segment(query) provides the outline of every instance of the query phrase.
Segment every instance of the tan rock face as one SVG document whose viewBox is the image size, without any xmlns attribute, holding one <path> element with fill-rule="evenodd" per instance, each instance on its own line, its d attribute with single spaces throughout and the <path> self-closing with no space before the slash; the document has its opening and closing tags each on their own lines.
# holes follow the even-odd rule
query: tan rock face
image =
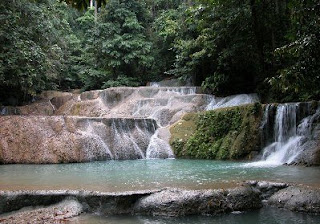
<svg viewBox="0 0 320 224">
<path fill-rule="evenodd" d="M 48 91 L 41 94 L 42 100 L 29 105 L 5 110 L 1 115 L 8 115 L 12 114 L 21 116 L 0 116 L 0 163 L 54 163 L 83 162 L 95 160 L 116 159 L 163 158 L 174 157 L 173 153 L 168 143 L 170 136 L 168 129 L 169 126 L 180 119 L 182 115 L 188 112 L 198 112 L 206 109 L 209 104 L 219 102 L 223 104 L 227 101 L 233 103 L 234 99 L 229 98 L 223 101 L 210 95 L 201 94 L 198 87 L 119 87 L 102 90 L 89 91 L 79 94 L 66 92 Z M 243 103 L 247 102 L 247 98 L 240 97 L 244 99 Z M 250 101 L 251 96 L 247 96 Z M 161 129 L 157 130 L 159 125 Z"/>
<path fill-rule="evenodd" d="M 181 115 L 187 112 L 194 112 L 204 110 L 210 100 L 208 95 L 198 94 L 200 90 L 195 87 L 160 87 L 156 88 L 152 87 L 141 87 L 137 88 L 129 87 L 120 87 L 116 88 L 111 88 L 104 90 L 91 91 L 82 93 L 78 99 L 73 98 L 60 107 L 55 111 L 55 115 L 89 116 L 92 117 L 106 117 L 111 118 L 115 117 L 134 118 L 153 118 L 162 126 L 166 126 L 173 123 L 179 119 Z"/>
<path fill-rule="evenodd" d="M 81 162 L 97 160 L 116 159 L 137 159 L 145 157 L 147 148 L 151 137 L 154 133 L 157 127 L 155 121 L 150 119 L 118 119 L 96 118 L 67 117 L 57 116 L 51 117 L 43 116 L 4 116 L 0 118 L 0 163 L 54 163 Z"/>
</svg>

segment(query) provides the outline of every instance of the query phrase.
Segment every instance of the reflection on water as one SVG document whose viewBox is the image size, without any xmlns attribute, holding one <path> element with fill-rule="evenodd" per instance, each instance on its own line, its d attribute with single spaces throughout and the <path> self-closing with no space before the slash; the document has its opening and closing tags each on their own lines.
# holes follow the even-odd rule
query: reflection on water
<svg viewBox="0 0 320 224">
<path fill-rule="evenodd" d="M 104 223 L 113 224 L 179 224 L 191 224 L 195 223 L 208 224 L 274 224 L 306 224 L 304 223 L 312 224 L 316 224 L 320 223 L 320 216 L 310 215 L 305 214 L 295 213 L 288 211 L 278 209 L 270 208 L 264 208 L 259 210 L 255 211 L 246 212 L 238 214 L 230 214 L 213 217 L 203 216 L 190 216 L 178 218 L 145 217 L 137 216 L 110 216 L 110 217 L 90 215 L 83 215 L 79 217 L 73 218 L 70 223 L 77 224 L 106 224 Z"/>
<path fill-rule="evenodd" d="M 229 187 L 248 179 L 255 179 L 288 182 L 296 182 L 309 185 L 318 185 L 320 181 L 320 167 L 294 167 L 289 166 L 267 167 L 248 167 L 245 163 L 204 160 L 131 160 L 127 161 L 108 161 L 88 163 L 44 165 L 0 165 L 0 189 L 14 190 L 21 189 L 80 189 L 106 191 L 125 191 L 151 189 L 167 187 L 172 187 L 192 189 Z"/>
</svg>

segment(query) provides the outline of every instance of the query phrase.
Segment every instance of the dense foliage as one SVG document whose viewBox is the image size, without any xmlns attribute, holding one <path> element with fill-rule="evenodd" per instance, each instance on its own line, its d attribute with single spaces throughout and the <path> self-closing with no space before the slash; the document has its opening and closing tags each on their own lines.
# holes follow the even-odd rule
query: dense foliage
<svg viewBox="0 0 320 224">
<path fill-rule="evenodd" d="M 132 86 L 144 85 L 148 82 L 170 77 L 191 81 L 196 85 L 202 85 L 204 90 L 219 95 L 251 92 L 258 92 L 265 101 L 295 101 L 316 99 L 320 98 L 320 7 L 320 3 L 315 0 L 223 0 L 94 0 L 1 0 L 0 8 L 0 104 L 19 104 L 30 99 L 44 89 L 93 89 L 127 85 Z M 83 10 L 78 11 L 70 6 Z M 96 7 L 89 8 L 96 3 Z"/>
<path fill-rule="evenodd" d="M 73 33 L 70 22 L 75 14 L 67 5 L 57 4 L 43 0 L 36 4 L 25 1 L 18 0 L 13 2 L 9 0 L 5 0 L 0 2 L 0 9 L 1 13 L 0 20 L 1 27 L 0 32 L 0 87 L 1 101 L 5 100 L 11 104 L 16 104 L 19 99 L 25 100 L 29 97 L 44 89 L 51 89 L 59 87 L 66 77 L 64 76 L 69 72 L 71 64 L 70 56 L 74 50 L 74 46 L 77 42 L 77 38 Z"/>
</svg>

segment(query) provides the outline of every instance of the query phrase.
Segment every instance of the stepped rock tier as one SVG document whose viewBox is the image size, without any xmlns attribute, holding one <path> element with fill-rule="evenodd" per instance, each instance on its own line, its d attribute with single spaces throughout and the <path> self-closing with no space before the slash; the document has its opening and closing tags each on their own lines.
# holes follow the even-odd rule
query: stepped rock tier
<svg viewBox="0 0 320 224">
<path fill-rule="evenodd" d="M 245 94 L 221 98 L 201 93 L 198 87 L 119 87 L 102 90 L 89 91 L 78 94 L 50 91 L 42 93 L 41 99 L 29 105 L 18 107 L 4 107 L 0 108 L 1 115 L 7 116 L 0 116 L 0 163 L 57 163 L 80 162 L 113 159 L 171 158 L 175 157 L 168 143 L 169 135 L 168 126 L 179 120 L 182 115 L 188 112 L 195 112 L 222 107 L 257 102 L 259 98 L 254 94 Z"/>
<path fill-rule="evenodd" d="M 93 118 L 81 117 L 71 117 L 54 116 L 50 117 L 42 116 L 8 116 L 4 117 L 0 117 L 0 137 L 0 160 L 5 163 L 48 163 L 71 162 L 84 162 L 96 160 L 117 159 L 140 159 L 146 157 L 147 151 L 151 136 L 155 133 L 157 126 L 156 122 L 151 119 Z"/>
</svg>

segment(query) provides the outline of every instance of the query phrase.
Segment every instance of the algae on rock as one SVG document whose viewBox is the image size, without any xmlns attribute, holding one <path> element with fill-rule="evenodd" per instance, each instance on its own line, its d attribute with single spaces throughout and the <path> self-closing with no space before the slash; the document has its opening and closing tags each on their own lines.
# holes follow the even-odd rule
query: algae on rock
<svg viewBox="0 0 320 224">
<path fill-rule="evenodd" d="M 199 113 L 191 113 L 187 114 L 170 128 L 171 136 L 170 143 L 177 157 L 184 158 L 211 159 L 250 159 L 255 154 L 257 154 L 261 147 L 260 126 L 263 114 L 263 106 L 258 103 L 254 104 L 220 109 Z"/>
</svg>

